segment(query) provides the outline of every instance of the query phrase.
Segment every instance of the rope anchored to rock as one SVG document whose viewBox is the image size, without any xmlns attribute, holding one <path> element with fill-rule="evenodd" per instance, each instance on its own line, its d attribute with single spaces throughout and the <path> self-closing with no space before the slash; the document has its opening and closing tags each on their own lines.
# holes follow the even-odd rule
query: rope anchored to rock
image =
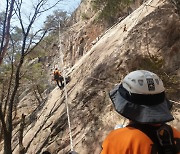
<svg viewBox="0 0 180 154">
<path fill-rule="evenodd" d="M 66 86 L 66 80 L 65 76 L 64 63 L 63 58 L 64 56 L 61 49 L 61 39 L 60 26 L 60 22 L 59 25 L 59 52 L 61 61 L 62 71 L 63 78 L 64 82 L 64 86 L 65 100 L 67 115 L 68 120 L 69 134 L 70 142 L 71 150 L 70 154 L 78 154 L 74 151 L 73 150 L 73 142 L 71 128 L 70 116 L 69 111 L 68 100 L 68 96 Z"/>
</svg>

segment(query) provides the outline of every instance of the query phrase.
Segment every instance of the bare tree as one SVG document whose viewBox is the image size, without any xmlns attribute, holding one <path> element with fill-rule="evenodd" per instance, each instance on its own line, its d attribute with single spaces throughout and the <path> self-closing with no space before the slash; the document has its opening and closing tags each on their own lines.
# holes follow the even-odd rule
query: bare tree
<svg viewBox="0 0 180 154">
<path fill-rule="evenodd" d="M 6 52 L 7 52 L 8 44 L 9 44 L 10 34 L 10 25 L 13 11 L 14 7 L 15 0 L 6 0 L 6 10 L 4 16 L 3 26 L 2 31 L 2 35 L 0 47 L 0 65 L 1 65 Z"/>
<path fill-rule="evenodd" d="M 42 41 L 48 30 L 46 29 L 39 29 L 34 32 L 33 31 L 33 26 L 37 19 L 41 14 L 55 6 L 59 1 L 53 5 L 47 8 L 46 9 L 47 4 L 47 0 L 37 0 L 37 4 L 33 4 L 33 9 L 35 10 L 31 10 L 31 14 L 28 16 L 29 22 L 24 22 L 24 20 L 22 12 L 23 5 L 22 0 L 11 0 L 11 5 L 10 10 L 13 10 L 13 6 L 12 3 L 16 5 L 14 10 L 17 17 L 21 26 L 22 38 L 21 43 L 22 41 L 21 47 L 18 53 L 20 56 L 15 68 L 13 68 L 14 76 L 12 73 L 13 81 L 13 86 L 11 89 L 11 93 L 8 89 L 7 102 L 7 112 L 6 110 L 6 106 L 4 106 L 5 110 L 3 113 L 2 103 L 0 101 L 0 118 L 4 135 L 3 134 L 4 144 L 4 154 L 11 154 L 12 152 L 12 146 L 11 139 L 12 141 L 13 121 L 13 108 L 17 94 L 19 86 L 20 86 L 20 81 L 23 77 L 21 71 L 25 58 L 28 54 L 32 52 L 37 45 Z M 2 62 L 2 60 L 7 50 L 8 45 L 9 43 L 10 35 L 8 31 L 9 31 L 10 27 L 10 20 L 12 15 L 12 11 L 11 13 L 9 12 L 11 14 L 9 14 L 6 22 L 3 23 L 7 23 L 6 30 L 7 31 L 3 32 L 4 38 L 5 43 L 1 43 L 0 54 L 0 65 Z M 21 146 L 24 146 L 23 145 L 21 141 Z M 22 142 L 22 137 L 21 136 L 21 140 Z M 7 13 L 8 15 L 8 10 Z"/>
</svg>

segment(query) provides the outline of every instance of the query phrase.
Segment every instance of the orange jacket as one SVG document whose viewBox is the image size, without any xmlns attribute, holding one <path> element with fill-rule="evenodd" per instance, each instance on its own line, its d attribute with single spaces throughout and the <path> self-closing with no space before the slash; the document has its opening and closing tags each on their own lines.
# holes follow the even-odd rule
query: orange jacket
<svg viewBox="0 0 180 154">
<path fill-rule="evenodd" d="M 61 77 L 61 72 L 59 70 L 55 70 L 54 73 L 54 80 L 59 80 L 60 75 Z"/>
<path fill-rule="evenodd" d="M 102 146 L 103 150 L 102 150 L 101 154 L 154 154 L 153 143 L 150 138 L 145 135 L 144 133 L 137 129 L 130 127 L 124 127 L 126 128 L 122 128 L 115 130 L 114 130 L 108 135 L 104 141 Z M 180 140 L 180 132 L 174 128 L 173 129 L 174 138 Z M 180 146 L 180 145 L 177 145 L 177 147 Z M 180 144 L 179 142 L 178 144 Z"/>
<path fill-rule="evenodd" d="M 60 76 L 61 74 L 62 73 L 58 70 L 55 70 L 54 73 L 55 76 L 56 74 Z"/>
</svg>

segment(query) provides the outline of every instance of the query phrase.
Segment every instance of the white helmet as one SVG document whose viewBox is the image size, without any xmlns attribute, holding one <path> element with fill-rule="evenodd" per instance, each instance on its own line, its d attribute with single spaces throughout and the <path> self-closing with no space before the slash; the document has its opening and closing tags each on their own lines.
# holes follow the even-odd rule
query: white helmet
<svg viewBox="0 0 180 154">
<path fill-rule="evenodd" d="M 134 71 L 125 76 L 125 77 L 122 82 L 123 87 L 128 91 L 131 93 L 142 94 L 157 94 L 163 92 L 165 89 L 162 80 L 155 74 L 149 71 L 143 70 L 136 70 L 138 71 Z"/>
</svg>

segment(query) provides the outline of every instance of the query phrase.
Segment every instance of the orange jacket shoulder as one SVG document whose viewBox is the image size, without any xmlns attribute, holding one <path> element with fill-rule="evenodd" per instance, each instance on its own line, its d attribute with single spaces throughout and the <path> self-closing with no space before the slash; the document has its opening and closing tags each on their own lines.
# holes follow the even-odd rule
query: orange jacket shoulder
<svg viewBox="0 0 180 154">
<path fill-rule="evenodd" d="M 60 76 L 61 74 L 61 72 L 57 70 L 55 70 L 54 73 L 54 75 L 57 74 Z"/>
<path fill-rule="evenodd" d="M 126 128 L 122 128 L 115 130 L 114 130 L 108 135 L 104 141 L 102 146 L 103 150 L 102 150 L 101 154 L 120 154 L 118 153 L 125 154 L 141 154 L 145 153 L 147 154 L 151 152 L 151 146 L 149 146 L 153 143 L 144 133 L 137 129 L 129 127 L 124 127 Z"/>
<path fill-rule="evenodd" d="M 179 131 L 176 129 L 172 127 L 173 131 L 174 138 L 180 138 L 180 131 Z"/>
</svg>

